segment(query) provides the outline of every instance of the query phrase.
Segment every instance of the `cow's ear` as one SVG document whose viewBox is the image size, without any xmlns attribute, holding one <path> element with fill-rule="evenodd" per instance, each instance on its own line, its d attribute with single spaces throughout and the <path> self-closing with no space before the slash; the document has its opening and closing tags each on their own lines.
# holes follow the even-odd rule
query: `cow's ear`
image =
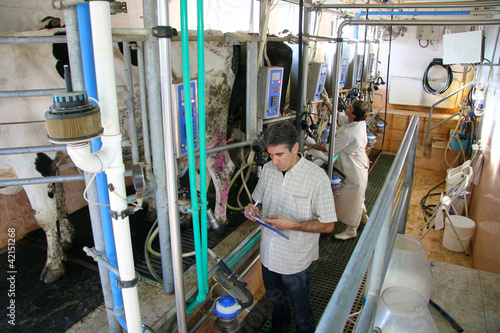
<svg viewBox="0 0 500 333">
<path fill-rule="evenodd" d="M 64 79 L 64 66 L 67 65 L 69 66 L 69 57 L 67 43 L 54 43 L 52 46 L 52 53 L 54 57 L 57 61 L 56 66 L 55 66 L 58 73 L 61 78 Z M 66 35 L 66 31 L 57 31 L 54 35 L 54 36 L 61 35 Z"/>
</svg>

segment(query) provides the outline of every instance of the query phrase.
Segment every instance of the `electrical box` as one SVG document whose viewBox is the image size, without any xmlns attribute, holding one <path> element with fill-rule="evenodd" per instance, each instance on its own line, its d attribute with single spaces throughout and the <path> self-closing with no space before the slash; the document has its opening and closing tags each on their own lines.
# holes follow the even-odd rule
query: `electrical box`
<svg viewBox="0 0 500 333">
<path fill-rule="evenodd" d="M 344 86 L 346 79 L 348 67 L 348 58 L 344 56 L 343 56 L 341 60 L 341 69 L 339 86 L 342 87 Z"/>
<path fill-rule="evenodd" d="M 344 84 L 344 88 L 352 88 L 356 86 L 356 70 L 357 56 L 356 58 L 357 52 L 357 44 L 352 44 L 344 43 L 342 49 L 342 58 L 347 58 L 347 67 Z"/>
<path fill-rule="evenodd" d="M 272 67 L 264 67 L 260 68 L 258 78 L 258 104 L 257 113 L 259 118 L 265 119 L 278 117 L 280 112 L 280 105 L 283 76 L 283 67 L 270 66 Z"/>
<path fill-rule="evenodd" d="M 417 39 L 422 40 L 429 40 L 436 41 L 441 40 L 443 39 L 444 27 L 434 26 L 419 26 L 417 30 Z"/>
<path fill-rule="evenodd" d="M 481 63 L 484 59 L 484 42 L 483 31 L 475 31 L 449 34 L 445 34 L 443 37 L 443 64 L 470 64 Z"/>
<path fill-rule="evenodd" d="M 307 85 L 307 100 L 312 101 L 316 101 L 321 100 L 323 89 L 325 85 L 327 76 L 328 68 L 328 64 L 321 62 L 310 62 L 309 67 Z"/>
<path fill-rule="evenodd" d="M 174 137 L 176 141 L 175 149 L 176 157 L 178 158 L 183 154 L 187 153 L 186 115 L 192 117 L 194 144 L 194 149 L 198 148 L 198 123 L 197 90 L 197 80 L 191 80 L 190 87 L 191 103 L 186 103 L 184 96 L 184 88 L 182 79 L 172 81 L 172 110 L 174 126 Z M 191 110 L 186 113 L 186 108 Z"/>
</svg>

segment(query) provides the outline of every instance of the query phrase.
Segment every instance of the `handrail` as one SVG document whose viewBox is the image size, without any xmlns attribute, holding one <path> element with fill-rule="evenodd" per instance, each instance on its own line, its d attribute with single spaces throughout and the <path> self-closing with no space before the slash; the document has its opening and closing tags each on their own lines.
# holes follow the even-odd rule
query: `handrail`
<svg viewBox="0 0 500 333">
<path fill-rule="evenodd" d="M 425 141 L 424 146 L 424 156 L 426 156 L 427 152 L 427 148 L 429 136 L 430 131 L 451 119 L 458 115 L 460 111 L 451 116 L 432 127 L 431 128 L 431 123 L 432 115 L 434 107 L 461 91 L 470 86 L 473 85 L 473 80 L 462 87 L 458 89 L 449 95 L 438 101 L 431 106 L 429 113 L 428 123 Z"/>
<path fill-rule="evenodd" d="M 316 332 L 342 332 L 349 315 L 350 308 L 349 304 L 353 304 L 373 253 L 373 261 L 371 278 L 365 306 L 358 323 L 357 331 L 364 332 L 369 332 L 375 314 L 381 286 L 387 267 L 389 255 L 397 232 L 404 232 L 404 225 L 408 210 L 408 203 L 411 193 L 415 164 L 419 117 L 413 116 L 394 161 L 388 173 L 389 177 L 387 178 L 377 199 L 368 221 L 339 282 L 318 324 Z M 397 183 L 404 169 L 403 191 L 392 219 Z"/>
</svg>

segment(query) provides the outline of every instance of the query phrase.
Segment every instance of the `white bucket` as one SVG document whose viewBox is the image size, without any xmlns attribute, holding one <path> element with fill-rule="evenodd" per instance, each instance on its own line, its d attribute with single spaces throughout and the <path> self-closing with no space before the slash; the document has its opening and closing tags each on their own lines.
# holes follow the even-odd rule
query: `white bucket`
<svg viewBox="0 0 500 333">
<path fill-rule="evenodd" d="M 467 251 L 470 245 L 470 239 L 474 233 L 475 226 L 475 222 L 469 218 L 463 216 L 455 215 L 450 215 L 452 226 L 447 218 L 445 220 L 445 230 L 442 243 L 444 247 L 452 251 L 459 252 L 465 251 L 461 244 L 460 240 L 461 240 Z M 456 232 L 452 229 L 455 228 Z"/>
</svg>

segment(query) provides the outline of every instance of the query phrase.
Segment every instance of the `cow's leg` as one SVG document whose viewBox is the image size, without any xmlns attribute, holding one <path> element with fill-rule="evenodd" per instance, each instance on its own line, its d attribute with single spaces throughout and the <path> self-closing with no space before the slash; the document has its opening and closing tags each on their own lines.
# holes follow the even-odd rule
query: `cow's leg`
<svg viewBox="0 0 500 333">
<path fill-rule="evenodd" d="M 231 159 L 230 159 L 228 151 L 224 151 L 211 154 L 207 156 L 207 170 L 211 176 L 216 192 L 216 199 L 214 213 L 215 216 L 220 222 L 225 223 L 227 222 L 226 212 L 230 183 L 235 166 Z"/>
<path fill-rule="evenodd" d="M 73 225 L 69 221 L 66 207 L 65 192 L 62 183 L 56 183 L 55 186 L 56 210 L 57 210 L 57 219 L 59 226 L 59 237 L 63 250 L 67 250 L 72 248 L 72 242 L 74 235 L 74 229 Z"/>
<path fill-rule="evenodd" d="M 65 267 L 63 263 L 64 257 L 64 251 L 60 241 L 60 236 L 57 225 L 57 215 L 56 199 L 54 195 L 53 184 L 47 185 L 29 185 L 25 186 L 25 190 L 32 206 L 35 212 L 34 216 L 40 226 L 45 231 L 47 242 L 47 260 L 39 278 L 46 283 L 52 283 L 60 279 L 65 274 Z"/>
</svg>

